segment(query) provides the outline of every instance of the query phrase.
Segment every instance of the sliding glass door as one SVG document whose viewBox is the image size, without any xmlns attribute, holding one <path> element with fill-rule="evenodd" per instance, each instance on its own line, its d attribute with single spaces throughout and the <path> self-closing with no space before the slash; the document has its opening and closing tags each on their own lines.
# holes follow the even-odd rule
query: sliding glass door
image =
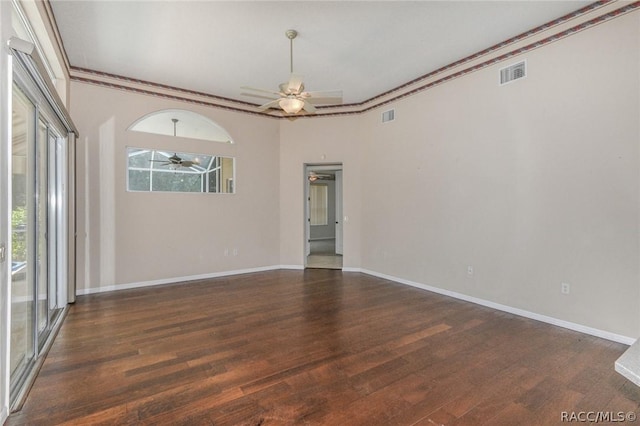
<svg viewBox="0 0 640 426">
<path fill-rule="evenodd" d="M 12 191 L 11 224 L 12 246 L 11 254 L 12 268 L 11 302 L 10 382 L 12 400 L 19 394 L 45 344 L 57 317 L 66 303 L 67 240 L 66 227 L 66 215 L 67 195 L 65 189 L 67 161 L 66 150 L 67 139 L 63 138 L 53 114 L 29 90 L 28 86 L 14 82 L 12 96 Z"/>
<path fill-rule="evenodd" d="M 36 272 L 35 264 L 36 218 L 35 188 L 33 184 L 35 177 L 35 106 L 23 92 L 14 84 L 12 104 L 12 185 L 11 234 L 12 243 L 11 256 L 11 325 L 10 356 L 11 388 L 13 392 L 35 357 L 35 311 L 34 311 Z"/>
</svg>

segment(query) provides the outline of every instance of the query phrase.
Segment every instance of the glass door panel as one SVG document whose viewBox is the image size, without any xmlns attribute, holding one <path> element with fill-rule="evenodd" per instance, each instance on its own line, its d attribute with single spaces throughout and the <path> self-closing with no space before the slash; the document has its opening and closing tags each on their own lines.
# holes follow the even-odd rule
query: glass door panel
<svg viewBox="0 0 640 426">
<path fill-rule="evenodd" d="M 35 151 L 35 108 L 33 104 L 18 87 L 14 84 L 12 102 L 12 150 L 11 154 L 12 178 L 11 235 L 12 239 L 11 322 L 10 361 L 10 380 L 12 390 L 18 385 L 28 368 L 35 355 L 34 299 L 35 281 L 34 245 L 35 237 L 35 220 L 33 183 L 35 179 L 34 161 Z"/>
<path fill-rule="evenodd" d="M 66 215 L 64 186 L 65 152 L 63 148 L 66 140 L 58 136 L 49 127 L 48 139 L 49 161 L 49 195 L 48 199 L 49 217 L 49 226 L 48 237 L 49 247 L 48 254 L 49 258 L 48 277 L 48 311 L 49 325 L 53 322 L 57 314 L 64 305 L 61 295 L 61 291 L 66 282 L 66 258 L 65 254 L 66 246 L 66 227 L 63 219 Z"/>
<path fill-rule="evenodd" d="M 37 229 L 37 289 L 36 316 L 38 328 L 39 343 L 44 341 L 43 337 L 48 327 L 48 281 L 49 273 L 48 244 L 47 239 L 48 235 L 48 133 L 46 123 L 38 119 L 37 140 L 37 191 L 36 195 L 37 213 L 36 227 Z"/>
</svg>

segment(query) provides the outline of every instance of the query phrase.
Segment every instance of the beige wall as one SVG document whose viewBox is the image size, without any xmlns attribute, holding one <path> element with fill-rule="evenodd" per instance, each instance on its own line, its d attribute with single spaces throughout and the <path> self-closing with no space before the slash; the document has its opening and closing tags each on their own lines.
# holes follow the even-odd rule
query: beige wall
<svg viewBox="0 0 640 426">
<path fill-rule="evenodd" d="M 349 221 L 343 224 L 343 267 L 348 268 L 360 268 L 361 216 L 361 157 L 363 148 L 360 124 L 361 116 L 332 117 L 307 119 L 281 120 L 280 141 L 280 240 L 281 265 L 300 267 L 304 266 L 304 222 L 305 214 L 304 187 L 305 183 L 304 164 L 343 163 L 343 215 L 349 217 Z"/>
<path fill-rule="evenodd" d="M 362 127 L 367 129 L 362 161 L 362 230 L 362 268 L 634 338 L 640 334 L 639 227 L 639 46 L 639 14 L 635 12 L 511 60 L 458 79 L 396 103 L 396 121 L 381 125 L 379 109 L 364 116 Z M 524 79 L 499 88 L 497 69 L 526 58 L 529 75 Z M 559 293 L 562 281 L 572 285 L 569 296 Z M 475 269 L 472 278 L 467 273 L 468 265 Z"/>
<path fill-rule="evenodd" d="M 82 133 L 78 154 L 79 194 L 88 194 L 87 200 L 80 199 L 78 262 L 84 273 L 78 277 L 79 289 L 173 278 L 267 266 L 303 267 L 304 263 L 304 164 L 343 163 L 344 172 L 344 248 L 344 267 L 382 274 L 624 336 L 637 337 L 640 333 L 640 154 L 639 13 L 631 13 L 525 54 L 529 72 L 527 78 L 499 88 L 498 69 L 522 58 L 518 58 L 481 70 L 364 114 L 279 121 L 77 83 L 72 84 L 73 116 Z M 209 117 L 227 129 L 238 144 L 229 146 L 182 140 L 179 149 L 188 152 L 211 152 L 237 157 L 237 195 L 216 196 L 196 194 L 137 194 L 125 192 L 125 146 L 174 148 L 173 138 L 125 132 L 128 125 L 144 114 L 163 108 L 188 108 Z M 381 111 L 396 107 L 396 121 L 381 124 Z M 239 256 L 223 256 L 224 249 L 238 247 Z M 562 282 L 572 285 L 569 296 L 559 293 Z M 467 274 L 468 265 L 474 267 L 473 277 Z"/>
<path fill-rule="evenodd" d="M 279 236 L 278 140 L 279 125 L 276 120 L 242 114 L 75 82 L 72 86 L 73 107 L 72 114 L 81 134 L 78 144 L 78 288 L 80 292 L 117 285 L 141 283 L 279 265 Z M 161 149 L 231 156 L 236 158 L 236 194 L 150 193 L 126 192 L 126 146 Z M 136 119 L 151 112 L 168 108 L 188 109 L 208 117 L 226 129 L 236 144 L 225 144 L 126 131 Z"/>
</svg>

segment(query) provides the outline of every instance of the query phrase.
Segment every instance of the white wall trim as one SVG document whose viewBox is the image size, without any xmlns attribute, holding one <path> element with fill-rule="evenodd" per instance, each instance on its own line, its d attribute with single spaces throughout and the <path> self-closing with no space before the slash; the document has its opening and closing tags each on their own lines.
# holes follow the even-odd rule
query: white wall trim
<svg viewBox="0 0 640 426">
<path fill-rule="evenodd" d="M 217 272 L 212 273 L 188 276 L 138 282 L 118 284 L 94 288 L 82 289 L 78 289 L 77 295 L 85 295 L 106 292 L 137 288 L 168 284 L 176 284 L 205 279 L 236 275 L 268 271 L 282 269 L 294 269 L 292 268 L 286 268 L 281 265 L 276 265 L 274 266 L 269 266 L 236 270 Z"/>
<path fill-rule="evenodd" d="M 350 267 L 343 267 L 342 272 L 358 272 L 428 291 L 473 303 L 501 311 L 542 322 L 627 345 L 633 345 L 637 339 L 563 320 L 482 299 L 456 292 L 432 286 L 362 268 Z M 119 284 L 97 288 L 79 289 L 77 295 L 83 295 L 114 291 L 159 285 L 170 284 L 187 283 L 191 281 L 236 275 L 276 270 L 305 270 L 303 265 L 276 265 L 270 266 L 218 272 L 206 274 L 130 283 Z"/>
<path fill-rule="evenodd" d="M 278 269 L 297 270 L 303 270 L 306 268 L 302 265 L 281 265 L 277 267 L 274 269 Z"/>
<path fill-rule="evenodd" d="M 11 168 L 10 163 L 12 147 L 11 142 L 11 98 L 8 94 L 12 91 L 13 75 L 12 60 L 7 48 L 0 50 L 0 105 L 0 236 L 0 241 L 5 243 L 7 252 L 11 254 L 11 237 L 9 233 L 11 222 Z M 11 303 L 11 282 L 10 261 L 0 264 L 0 408 L 0 426 L 8 418 L 10 399 L 9 393 L 10 387 Z M 13 2 L 0 1 L 0 41 L 4 47 L 12 34 L 12 17 Z"/>
<path fill-rule="evenodd" d="M 637 339 L 571 322 L 509 306 L 451 291 L 381 273 L 366 269 L 360 269 L 359 271 L 366 274 L 396 282 L 462 300 L 516 315 L 550 324 L 586 334 L 616 342 L 628 345 L 632 345 Z"/>
</svg>

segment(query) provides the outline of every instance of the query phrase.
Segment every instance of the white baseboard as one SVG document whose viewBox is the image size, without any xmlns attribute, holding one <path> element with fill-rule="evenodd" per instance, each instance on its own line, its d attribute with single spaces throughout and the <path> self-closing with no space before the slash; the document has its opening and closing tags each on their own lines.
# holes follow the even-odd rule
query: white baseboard
<svg viewBox="0 0 640 426">
<path fill-rule="evenodd" d="M 76 295 L 83 295 L 106 292 L 144 287 L 167 284 L 175 284 L 192 281 L 213 278 L 259 272 L 283 269 L 294 269 L 292 268 L 288 268 L 282 265 L 275 265 L 273 266 L 269 266 L 236 270 L 217 272 L 212 273 L 188 276 L 138 282 L 118 284 L 108 286 L 104 286 L 96 288 L 78 289 Z"/>
<path fill-rule="evenodd" d="M 280 265 L 275 269 L 297 270 L 303 270 L 306 268 L 302 265 Z"/>
<path fill-rule="evenodd" d="M 637 339 L 613 333 L 571 322 L 509 306 L 451 291 L 396 277 L 370 270 L 364 269 L 359 269 L 360 272 L 377 277 L 429 291 L 484 306 L 501 311 L 561 327 L 586 334 L 616 342 L 628 345 L 632 345 Z"/>
<path fill-rule="evenodd" d="M 516 315 L 572 330 L 597 337 L 628 345 L 635 343 L 637 339 L 571 322 L 509 306 L 440 288 L 381 273 L 371 270 L 353 267 L 343 267 L 342 272 L 359 272 L 440 294 Z M 198 280 L 251 273 L 275 270 L 305 270 L 303 265 L 274 265 L 270 266 L 218 272 L 206 274 L 130 283 L 112 285 L 97 288 L 79 289 L 76 295 L 83 295 L 121 290 L 167 284 L 173 284 Z"/>
<path fill-rule="evenodd" d="M 8 407 L 2 407 L 2 409 L 0 412 L 0 425 L 3 425 L 7 419 L 8 417 Z"/>
</svg>

